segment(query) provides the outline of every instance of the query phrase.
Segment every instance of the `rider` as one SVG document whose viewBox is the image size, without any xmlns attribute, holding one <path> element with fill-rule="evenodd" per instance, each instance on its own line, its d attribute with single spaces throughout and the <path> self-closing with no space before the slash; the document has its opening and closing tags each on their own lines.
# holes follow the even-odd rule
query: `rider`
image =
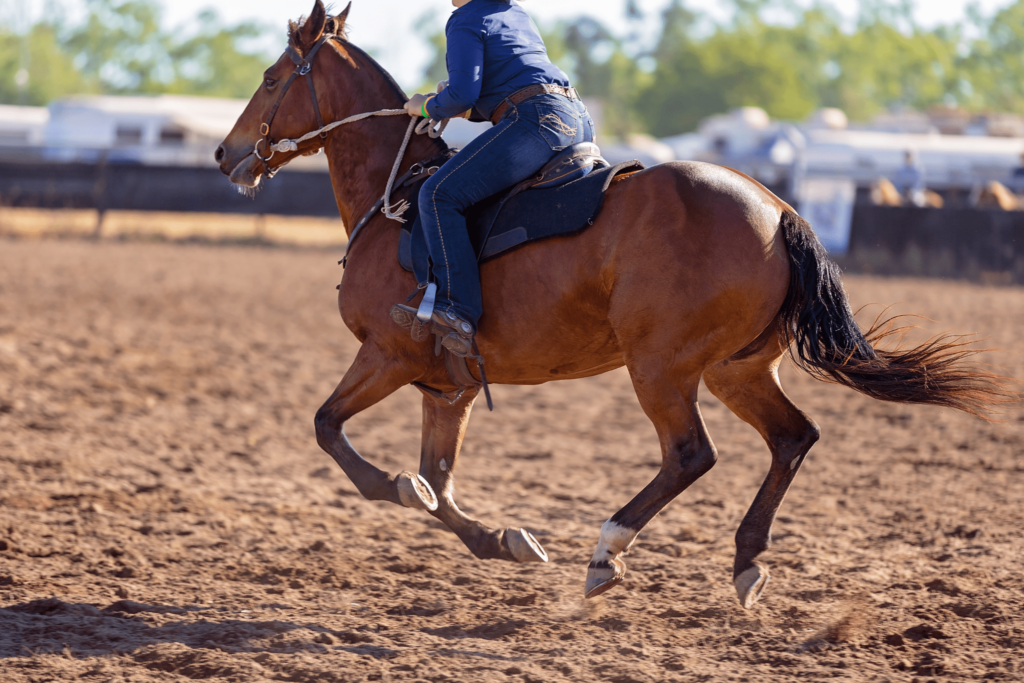
<svg viewBox="0 0 1024 683">
<path fill-rule="evenodd" d="M 474 355 L 473 340 L 483 308 L 477 258 L 469 238 L 465 213 L 470 206 L 537 173 L 556 153 L 576 143 L 595 141 L 593 121 L 564 73 L 549 61 L 543 40 L 529 15 L 514 0 L 452 0 L 455 9 L 446 26 L 448 85 L 441 84 L 437 95 L 414 95 L 405 106 L 410 116 L 437 119 L 466 116 L 479 121 L 489 120 L 495 125 L 472 141 L 425 182 L 419 194 L 419 211 L 438 292 L 432 321 L 444 331 L 443 346 L 458 356 Z"/>
</svg>

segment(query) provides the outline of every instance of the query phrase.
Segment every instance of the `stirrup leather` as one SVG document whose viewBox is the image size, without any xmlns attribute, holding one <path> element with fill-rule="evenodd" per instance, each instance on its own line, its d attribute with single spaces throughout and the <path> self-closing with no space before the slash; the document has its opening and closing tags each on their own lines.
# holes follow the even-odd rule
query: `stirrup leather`
<svg viewBox="0 0 1024 683">
<path fill-rule="evenodd" d="M 484 368 L 484 359 L 480 354 L 474 338 L 475 332 L 471 324 L 453 316 L 435 311 L 424 321 L 423 306 L 418 309 L 402 304 L 396 304 L 390 311 L 391 318 L 396 324 L 410 331 L 413 340 L 419 342 L 427 341 L 432 332 L 435 336 L 435 355 L 444 355 L 445 367 L 452 382 L 459 387 L 458 397 L 468 388 L 478 388 L 483 387 L 489 410 L 494 409 Z M 475 360 L 481 380 L 477 380 L 469 369 L 467 360 Z M 425 386 L 420 389 L 429 389 L 430 395 L 439 395 L 443 393 Z M 446 394 L 442 396 L 451 403 L 451 397 Z"/>
</svg>

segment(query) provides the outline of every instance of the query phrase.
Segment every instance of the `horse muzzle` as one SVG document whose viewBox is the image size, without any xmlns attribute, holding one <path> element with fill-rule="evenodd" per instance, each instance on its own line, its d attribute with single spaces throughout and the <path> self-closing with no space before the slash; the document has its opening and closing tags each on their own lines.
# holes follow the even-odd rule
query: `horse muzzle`
<svg viewBox="0 0 1024 683">
<path fill-rule="evenodd" d="M 259 184 L 262 173 L 262 165 L 259 159 L 251 152 L 233 167 L 230 171 L 226 171 L 222 164 L 222 172 L 226 173 L 232 183 L 243 187 L 254 188 Z"/>
</svg>

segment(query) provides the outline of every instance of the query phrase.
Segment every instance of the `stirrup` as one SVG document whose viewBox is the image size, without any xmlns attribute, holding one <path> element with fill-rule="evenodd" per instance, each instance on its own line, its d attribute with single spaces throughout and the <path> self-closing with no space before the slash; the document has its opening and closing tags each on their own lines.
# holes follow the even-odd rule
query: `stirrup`
<svg viewBox="0 0 1024 683">
<path fill-rule="evenodd" d="M 443 398 L 451 404 L 460 397 L 466 388 L 482 386 L 489 410 L 493 411 L 493 403 L 484 367 L 484 360 L 480 353 L 475 340 L 475 330 L 472 324 L 453 314 L 434 310 L 431 286 L 436 292 L 436 285 L 429 286 L 419 309 L 400 304 L 393 306 L 390 312 L 393 322 L 410 331 L 413 340 L 419 342 L 426 341 L 432 332 L 435 336 L 435 354 L 440 356 L 444 350 L 445 367 L 451 380 L 459 389 L 458 394 L 450 395 L 423 385 L 419 386 L 433 396 Z M 476 362 L 480 378 L 478 382 L 469 371 L 468 359 Z"/>
<path fill-rule="evenodd" d="M 469 322 L 449 311 L 440 312 L 434 309 L 429 320 L 433 323 L 433 332 L 438 338 L 435 348 L 438 356 L 442 347 L 457 357 L 476 359 L 478 355 L 474 350 L 475 327 Z"/>
<path fill-rule="evenodd" d="M 401 304 L 393 306 L 390 313 L 393 321 L 400 326 L 410 331 L 411 336 L 414 341 L 423 342 L 428 340 L 431 332 L 432 323 L 428 321 L 425 323 L 419 320 L 417 316 L 417 309 Z"/>
</svg>

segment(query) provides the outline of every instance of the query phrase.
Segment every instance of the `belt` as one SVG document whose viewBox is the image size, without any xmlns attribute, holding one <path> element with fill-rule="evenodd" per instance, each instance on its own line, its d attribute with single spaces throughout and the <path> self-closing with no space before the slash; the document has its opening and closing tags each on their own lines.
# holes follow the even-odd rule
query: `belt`
<svg viewBox="0 0 1024 683">
<path fill-rule="evenodd" d="M 579 96 L 575 89 L 552 84 L 536 84 L 517 91 L 501 102 L 492 114 L 490 119 L 493 124 L 497 125 L 511 106 L 515 106 L 533 97 L 544 94 L 554 94 L 563 96 L 571 100 L 580 100 Z"/>
</svg>

